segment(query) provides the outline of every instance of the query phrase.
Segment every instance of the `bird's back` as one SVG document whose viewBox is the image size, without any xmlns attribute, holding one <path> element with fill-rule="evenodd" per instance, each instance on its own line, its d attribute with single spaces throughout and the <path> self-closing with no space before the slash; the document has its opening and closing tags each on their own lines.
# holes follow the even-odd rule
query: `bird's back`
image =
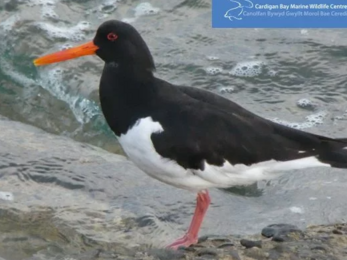
<svg viewBox="0 0 347 260">
<path fill-rule="evenodd" d="M 189 87 L 167 85 L 163 83 L 162 85 L 171 90 L 171 94 L 162 95 L 159 99 L 166 105 L 153 114 L 153 120 L 159 122 L 164 129 L 161 133 L 153 134 L 152 139 L 155 148 L 164 158 L 181 159 L 181 165 L 186 168 L 201 169 L 204 161 L 218 166 L 227 161 L 231 164 L 239 164 L 250 165 L 270 160 L 283 161 L 288 161 L 317 155 L 323 162 L 328 162 L 336 167 L 347 167 L 347 154 L 343 159 L 342 163 L 338 158 L 328 158 L 332 152 L 344 155 L 346 150 L 342 150 L 347 144 L 346 139 L 334 139 L 305 132 L 278 124 L 262 118 L 250 112 L 233 102 L 211 92 Z M 164 88 L 163 93 L 167 93 Z"/>
</svg>

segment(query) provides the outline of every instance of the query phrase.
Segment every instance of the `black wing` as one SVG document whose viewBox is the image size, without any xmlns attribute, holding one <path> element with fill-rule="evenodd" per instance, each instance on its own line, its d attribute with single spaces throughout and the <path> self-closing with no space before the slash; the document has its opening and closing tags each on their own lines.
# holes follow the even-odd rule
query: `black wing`
<svg viewBox="0 0 347 260">
<path fill-rule="evenodd" d="M 273 159 L 279 161 L 287 161 L 306 157 L 314 155 L 323 162 L 329 163 L 336 167 L 347 168 L 347 150 L 342 150 L 347 144 L 347 139 L 333 139 L 308 133 L 281 125 L 262 118 L 246 110 L 231 101 L 213 93 L 199 89 L 179 86 L 180 95 L 173 95 L 174 102 L 164 108 L 165 112 L 153 118 L 161 122 L 164 129 L 163 133 L 152 134 L 152 140 L 156 151 L 163 157 L 175 160 L 184 168 L 197 169 L 203 170 L 205 160 L 209 164 L 221 166 L 225 160 L 234 165 L 239 164 L 249 165 Z"/>
</svg>

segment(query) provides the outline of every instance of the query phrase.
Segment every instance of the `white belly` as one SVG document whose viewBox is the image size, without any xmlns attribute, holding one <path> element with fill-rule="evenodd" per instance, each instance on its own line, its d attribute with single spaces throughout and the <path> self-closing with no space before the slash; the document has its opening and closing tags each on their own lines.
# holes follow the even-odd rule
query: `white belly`
<svg viewBox="0 0 347 260">
<path fill-rule="evenodd" d="M 304 168 L 318 166 L 329 166 L 331 165 L 321 163 L 315 157 L 309 157 L 301 159 L 283 162 L 271 161 L 263 162 L 249 166 L 243 165 L 232 165 L 226 161 L 222 167 L 207 164 L 205 161 L 205 171 L 197 170 L 186 170 L 174 161 L 163 157 L 155 151 L 151 138 L 151 134 L 163 132 L 164 130 L 159 122 L 154 122 L 151 117 L 147 117 L 138 120 L 134 126 L 125 134 L 122 134 L 118 139 L 128 157 L 142 170 L 150 176 L 156 179 L 171 185 L 189 190 L 197 191 L 213 187 L 219 187 L 223 188 L 238 185 L 248 185 L 260 180 L 269 179 L 279 175 L 272 172 Z"/>
</svg>

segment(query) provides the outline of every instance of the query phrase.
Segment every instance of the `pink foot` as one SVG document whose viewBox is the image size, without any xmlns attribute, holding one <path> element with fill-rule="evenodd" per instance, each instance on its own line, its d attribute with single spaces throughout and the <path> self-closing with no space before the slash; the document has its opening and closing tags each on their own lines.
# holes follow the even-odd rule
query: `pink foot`
<svg viewBox="0 0 347 260">
<path fill-rule="evenodd" d="M 189 246 L 197 243 L 198 242 L 198 238 L 193 238 L 187 234 L 181 238 L 177 240 L 171 244 L 166 247 L 169 249 L 171 249 L 176 250 L 181 247 L 189 247 Z"/>
<path fill-rule="evenodd" d="M 192 221 L 187 233 L 181 238 L 177 240 L 173 243 L 166 247 L 168 248 L 176 250 L 180 247 L 188 247 L 193 244 L 196 244 L 198 241 L 198 233 L 202 223 L 204 217 L 210 203 L 210 199 L 208 191 L 203 191 L 198 193 L 196 206 Z"/>
</svg>

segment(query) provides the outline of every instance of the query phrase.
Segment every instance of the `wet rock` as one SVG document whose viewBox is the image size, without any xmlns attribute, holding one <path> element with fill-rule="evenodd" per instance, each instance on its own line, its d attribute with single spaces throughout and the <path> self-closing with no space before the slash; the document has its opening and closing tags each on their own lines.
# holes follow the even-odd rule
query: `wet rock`
<svg viewBox="0 0 347 260">
<path fill-rule="evenodd" d="M 310 249 L 313 250 L 317 250 L 325 252 L 327 251 L 325 247 L 320 245 L 316 246 L 315 246 Z"/>
<path fill-rule="evenodd" d="M 269 253 L 260 249 L 256 247 L 252 247 L 254 248 L 246 249 L 246 251 L 244 253 L 245 256 L 250 257 L 251 257 L 252 260 L 254 259 L 259 260 L 268 259 Z"/>
<path fill-rule="evenodd" d="M 208 240 L 209 238 L 210 237 L 206 235 L 204 236 L 199 237 L 198 242 L 198 243 L 202 243 Z"/>
<path fill-rule="evenodd" d="M 198 247 L 204 247 L 200 244 L 195 244 L 197 245 L 193 245 L 189 247 L 179 247 L 178 249 L 179 251 L 183 251 L 184 253 L 184 251 L 189 252 L 196 252 Z"/>
<path fill-rule="evenodd" d="M 302 236 L 303 234 L 301 230 L 297 227 L 293 225 L 287 224 L 273 224 L 264 228 L 261 233 L 264 236 L 268 238 L 272 237 L 273 242 L 274 241 L 281 242 L 292 239 L 296 236 Z"/>
<path fill-rule="evenodd" d="M 247 248 L 251 248 L 256 247 L 261 248 L 262 246 L 262 242 L 260 241 L 255 241 L 244 239 L 243 238 L 240 242 L 242 246 L 246 247 Z"/>
<path fill-rule="evenodd" d="M 218 246 L 218 248 L 225 248 L 234 246 L 234 243 L 229 242 L 231 243 L 226 242 L 228 243 L 223 243 Z"/>
<path fill-rule="evenodd" d="M 341 230 L 335 229 L 332 231 L 333 234 L 342 235 L 343 233 Z"/>
<path fill-rule="evenodd" d="M 184 251 L 182 250 L 176 250 L 158 249 L 152 249 L 149 251 L 149 255 L 150 255 L 157 259 L 164 260 L 176 260 L 184 258 Z"/>
<path fill-rule="evenodd" d="M 212 241 L 217 243 L 230 242 L 231 242 L 230 238 L 226 237 L 223 237 L 215 235 L 205 235 L 207 236 L 202 236 L 199 238 L 198 243 L 201 243 L 207 241 Z"/>
<path fill-rule="evenodd" d="M 227 254 L 231 257 L 231 260 L 242 260 L 240 257 L 239 253 L 235 250 L 229 250 L 228 252 L 227 250 Z"/>
<path fill-rule="evenodd" d="M 218 252 L 217 249 L 213 248 L 203 248 L 205 249 L 201 249 L 197 251 L 197 255 L 200 256 L 217 256 Z"/>
<path fill-rule="evenodd" d="M 215 243 L 226 243 L 231 242 L 230 238 L 224 237 L 210 237 L 209 240 Z"/>
</svg>

